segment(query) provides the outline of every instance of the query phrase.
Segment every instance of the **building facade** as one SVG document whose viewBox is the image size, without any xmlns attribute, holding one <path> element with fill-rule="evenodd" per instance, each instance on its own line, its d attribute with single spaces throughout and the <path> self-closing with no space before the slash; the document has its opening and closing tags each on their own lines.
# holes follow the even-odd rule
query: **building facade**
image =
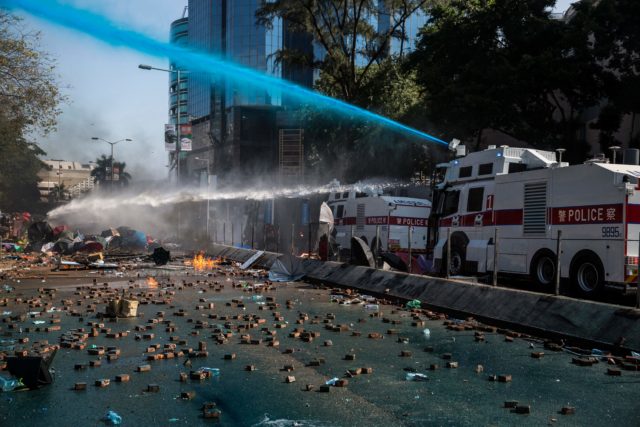
<svg viewBox="0 0 640 427">
<path fill-rule="evenodd" d="M 280 128 L 293 125 L 289 112 L 291 105 L 279 89 L 264 89 L 251 86 L 250 82 L 238 82 L 218 77 L 212 74 L 194 72 L 189 74 L 187 110 L 192 122 L 193 142 L 193 151 L 185 154 L 185 179 L 195 182 L 203 182 L 201 175 L 207 173 L 207 164 L 212 169 L 208 172 L 218 175 L 220 183 L 233 180 L 238 173 L 248 176 L 266 176 L 274 174 L 278 163 L 278 137 Z M 262 0 L 189 0 L 188 46 L 220 57 L 278 78 L 283 78 L 308 87 L 313 84 L 313 73 L 311 69 L 284 66 L 276 61 L 274 53 L 286 46 L 313 52 L 312 38 L 290 33 L 281 20 L 276 20 L 270 28 L 256 24 L 255 14 Z"/>
<path fill-rule="evenodd" d="M 299 128 L 294 112 L 298 103 L 276 88 L 265 89 L 253 86 L 248 82 L 240 82 L 218 76 L 213 73 L 192 72 L 188 74 L 188 95 L 184 113 L 192 122 L 193 151 L 182 154 L 184 164 L 181 168 L 183 179 L 190 183 L 204 182 L 203 175 L 208 172 L 218 175 L 218 182 L 223 185 L 227 176 L 231 182 L 240 173 L 244 176 L 275 177 L 283 158 L 279 150 L 283 142 L 283 131 L 287 132 Z M 298 52 L 316 58 L 322 56 L 322 50 L 315 44 L 312 35 L 291 31 L 285 21 L 277 19 L 268 27 L 256 23 L 256 12 L 264 0 L 188 0 L 188 11 L 186 44 L 191 48 L 217 56 L 275 77 L 284 79 L 305 87 L 312 87 L 317 76 L 310 66 L 293 65 L 276 61 L 276 53 L 282 49 L 294 49 Z M 428 18 L 422 12 L 415 12 L 396 33 L 403 35 L 390 40 L 387 55 L 403 55 L 413 50 L 419 31 Z M 381 32 L 389 31 L 398 22 L 395 15 L 386 12 L 384 0 L 378 0 L 378 12 L 371 17 L 371 24 Z M 182 27 L 182 20 L 177 20 L 172 27 L 172 41 L 174 28 Z"/>
<path fill-rule="evenodd" d="M 180 69 L 181 73 L 173 72 L 169 73 L 169 123 L 176 125 L 189 123 L 190 119 L 188 111 L 188 71 L 184 65 L 171 62 L 170 67 L 171 71 Z M 170 29 L 170 42 L 182 46 L 188 46 L 188 17 L 183 17 L 172 22 Z M 173 169 L 177 165 L 177 160 L 176 152 L 174 151 L 169 153 L 169 162 Z M 182 169 L 185 161 L 183 153 L 180 160 Z"/>
<path fill-rule="evenodd" d="M 71 198 L 76 197 L 81 194 L 92 190 L 95 186 L 95 180 L 91 173 L 95 166 L 93 163 L 84 163 L 62 160 L 42 160 L 46 167 L 38 172 L 38 176 L 39 180 L 38 187 L 42 201 L 47 201 L 52 190 L 57 186 L 64 186 L 67 195 Z"/>
</svg>

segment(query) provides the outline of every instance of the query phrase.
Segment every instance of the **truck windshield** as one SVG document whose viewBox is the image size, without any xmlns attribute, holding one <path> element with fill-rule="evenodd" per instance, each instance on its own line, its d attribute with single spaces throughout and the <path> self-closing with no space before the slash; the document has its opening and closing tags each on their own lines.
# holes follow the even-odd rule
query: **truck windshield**
<svg viewBox="0 0 640 427">
<path fill-rule="evenodd" d="M 447 216 L 458 212 L 458 208 L 460 192 L 459 190 L 454 190 L 452 191 L 447 191 L 444 196 L 444 201 L 442 207 L 442 212 L 441 212 L 443 216 Z"/>
<path fill-rule="evenodd" d="M 446 167 L 437 167 L 433 176 L 433 184 L 438 184 L 443 182 L 445 178 L 447 169 Z"/>
</svg>

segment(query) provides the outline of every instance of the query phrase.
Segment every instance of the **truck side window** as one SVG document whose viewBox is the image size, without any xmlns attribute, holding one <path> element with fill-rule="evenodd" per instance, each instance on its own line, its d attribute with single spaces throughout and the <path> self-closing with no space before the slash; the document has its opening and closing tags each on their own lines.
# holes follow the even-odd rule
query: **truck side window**
<svg viewBox="0 0 640 427">
<path fill-rule="evenodd" d="M 472 173 L 472 166 L 468 166 L 464 167 L 461 167 L 459 170 L 459 178 L 462 178 L 471 177 Z"/>
<path fill-rule="evenodd" d="M 347 199 L 349 196 L 349 192 L 343 192 L 342 197 L 342 198 Z"/>
<path fill-rule="evenodd" d="M 508 169 L 508 173 L 515 173 L 522 172 L 527 170 L 527 166 L 526 164 L 516 163 L 509 163 Z"/>
<path fill-rule="evenodd" d="M 450 191 L 445 194 L 444 207 L 442 212 L 443 216 L 447 216 L 458 212 L 458 208 L 460 192 L 459 189 L 455 191 Z"/>
<path fill-rule="evenodd" d="M 337 208 L 336 214 L 336 218 L 342 218 L 344 213 L 344 205 L 338 205 Z"/>
<path fill-rule="evenodd" d="M 493 173 L 493 163 L 486 163 L 484 164 L 480 164 L 479 166 L 478 175 L 489 175 Z"/>
<path fill-rule="evenodd" d="M 484 192 L 484 187 L 477 187 L 475 188 L 470 188 L 469 190 L 467 204 L 467 212 L 475 212 L 483 210 Z"/>
</svg>

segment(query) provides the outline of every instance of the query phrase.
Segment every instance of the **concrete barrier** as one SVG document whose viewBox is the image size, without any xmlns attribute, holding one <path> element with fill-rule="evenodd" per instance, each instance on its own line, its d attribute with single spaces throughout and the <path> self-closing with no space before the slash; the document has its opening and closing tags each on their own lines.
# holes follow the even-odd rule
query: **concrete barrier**
<svg viewBox="0 0 640 427">
<path fill-rule="evenodd" d="M 640 350 L 640 310 L 609 304 L 527 291 L 476 284 L 427 276 L 385 271 L 333 262 L 323 262 L 316 260 L 304 260 L 308 280 L 338 286 L 355 288 L 363 292 L 410 300 L 419 299 L 425 307 L 459 315 L 471 315 L 483 321 L 516 328 L 546 336 L 564 337 L 602 347 L 612 347 L 624 339 L 623 348 Z M 244 263 L 255 251 L 216 245 L 212 254 Z M 267 252 L 254 264 L 268 269 L 279 254 Z"/>
</svg>

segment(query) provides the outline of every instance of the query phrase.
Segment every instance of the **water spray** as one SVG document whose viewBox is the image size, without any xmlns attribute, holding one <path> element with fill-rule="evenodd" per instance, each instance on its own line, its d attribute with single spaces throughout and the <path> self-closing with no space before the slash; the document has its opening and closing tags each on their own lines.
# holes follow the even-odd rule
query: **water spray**
<svg viewBox="0 0 640 427">
<path fill-rule="evenodd" d="M 259 201 L 284 198 L 302 198 L 317 194 L 352 191 L 361 192 L 378 192 L 390 188 L 397 188 L 407 185 L 402 183 L 392 182 L 387 183 L 343 185 L 330 184 L 318 186 L 299 186 L 274 190 L 263 189 L 253 190 L 240 190 L 236 191 L 228 190 L 211 193 L 206 188 L 190 190 L 176 190 L 169 192 L 164 189 L 129 195 L 120 193 L 112 196 L 106 196 L 99 193 L 91 193 L 88 197 L 80 199 L 74 199 L 69 203 L 55 209 L 48 213 L 48 218 L 55 219 L 70 214 L 82 212 L 99 212 L 107 210 L 119 210 L 134 207 L 149 207 L 154 208 L 181 203 L 191 202 L 237 200 L 250 200 Z"/>
<path fill-rule="evenodd" d="M 221 75 L 229 80 L 258 87 L 267 91 L 278 90 L 305 103 L 311 103 L 344 114 L 348 114 L 383 125 L 391 129 L 415 136 L 422 140 L 447 145 L 443 140 L 388 118 L 300 86 L 282 79 L 268 75 L 235 63 L 214 54 L 201 52 L 158 40 L 138 32 L 121 28 L 115 23 L 100 15 L 62 3 L 57 0 L 0 0 L 0 7 L 11 9 L 18 9 L 54 24 L 82 32 L 113 46 L 122 46 L 159 58 L 169 58 L 178 64 L 188 64 L 189 70 Z"/>
</svg>

